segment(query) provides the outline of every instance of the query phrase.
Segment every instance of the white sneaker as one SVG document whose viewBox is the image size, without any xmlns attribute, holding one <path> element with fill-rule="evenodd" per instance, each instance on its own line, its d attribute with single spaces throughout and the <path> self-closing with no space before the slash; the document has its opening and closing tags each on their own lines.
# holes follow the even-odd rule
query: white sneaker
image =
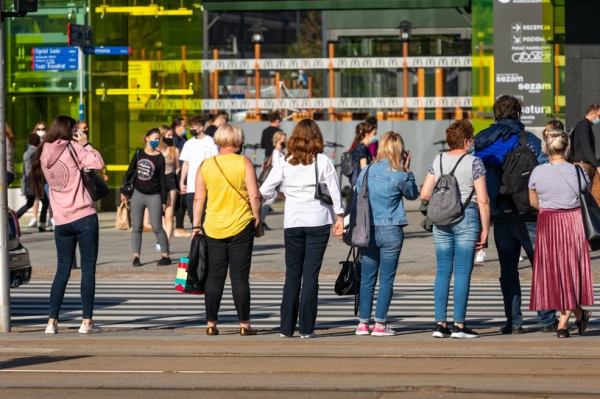
<svg viewBox="0 0 600 399">
<path fill-rule="evenodd" d="M 314 332 L 313 332 L 309 334 L 301 334 L 301 338 L 316 338 L 317 336 L 318 335 Z"/>
<path fill-rule="evenodd" d="M 56 226 L 54 224 L 54 218 L 50 218 L 47 224 L 47 227 L 52 227 Z"/>
<path fill-rule="evenodd" d="M 58 331 L 57 326 L 58 325 L 48 324 L 45 330 L 45 334 L 57 334 Z"/>
<path fill-rule="evenodd" d="M 481 264 L 485 262 L 486 257 L 486 253 L 482 250 L 476 253 L 475 263 Z"/>
<path fill-rule="evenodd" d="M 519 262 L 525 261 L 524 260 L 524 259 L 521 255 L 519 258 Z"/>
<path fill-rule="evenodd" d="M 160 242 L 156 242 L 155 246 L 156 252 L 161 252 L 161 247 L 159 243 Z"/>
<path fill-rule="evenodd" d="M 292 337 L 291 335 L 287 335 L 283 334 L 280 333 L 280 337 L 283 338 L 292 338 Z"/>
<path fill-rule="evenodd" d="M 101 328 L 95 325 L 87 325 L 82 323 L 82 324 L 79 330 L 79 333 L 84 334 L 88 334 L 97 333 L 101 332 Z"/>
<path fill-rule="evenodd" d="M 37 227 L 37 219 L 33 218 L 32 218 L 28 224 L 28 227 Z"/>
</svg>

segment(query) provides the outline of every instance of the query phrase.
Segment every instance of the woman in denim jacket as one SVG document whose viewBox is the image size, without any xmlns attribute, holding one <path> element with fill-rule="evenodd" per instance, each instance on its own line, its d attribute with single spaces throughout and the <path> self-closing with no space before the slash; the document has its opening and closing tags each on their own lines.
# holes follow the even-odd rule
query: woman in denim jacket
<svg viewBox="0 0 600 399">
<path fill-rule="evenodd" d="M 408 225 L 403 203 L 403 196 L 410 200 L 415 200 L 419 194 L 413 174 L 409 169 L 411 156 L 409 152 L 404 151 L 404 143 L 400 133 L 388 132 L 380 139 L 377 157 L 370 166 L 364 168 L 357 180 L 356 193 L 360 192 L 365 177 L 365 173 L 369 173 L 368 178 L 369 199 L 371 210 L 371 240 L 368 247 L 361 250 L 362 256 L 362 270 L 359 306 L 360 323 L 355 331 L 356 335 L 390 336 L 396 333 L 385 323 L 393 292 L 393 285 L 404 238 L 403 227 Z M 378 271 L 380 275 L 379 289 L 374 320 L 375 324 L 371 333 L 368 325 L 371 320 L 373 299 Z M 356 205 L 356 196 L 352 204 L 353 209 Z"/>
</svg>

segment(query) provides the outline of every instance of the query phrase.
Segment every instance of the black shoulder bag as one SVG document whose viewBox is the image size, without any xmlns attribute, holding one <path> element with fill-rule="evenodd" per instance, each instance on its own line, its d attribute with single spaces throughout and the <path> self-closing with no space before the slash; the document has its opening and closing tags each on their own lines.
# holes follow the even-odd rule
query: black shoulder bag
<svg viewBox="0 0 600 399">
<path fill-rule="evenodd" d="M 338 296 L 349 295 L 354 295 L 354 315 L 358 315 L 358 302 L 360 290 L 361 276 L 361 262 L 357 259 L 359 252 L 356 247 L 351 247 L 346 261 L 340 262 L 342 269 L 335 283 L 334 291 Z M 351 254 L 353 258 L 351 262 L 350 258 Z"/>
<path fill-rule="evenodd" d="M 584 190 L 581 185 L 582 170 L 581 166 L 577 165 L 576 166 L 579 188 L 579 195 L 581 211 L 586 238 L 592 251 L 600 250 L 600 208 L 598 204 L 587 187 Z"/>
<path fill-rule="evenodd" d="M 84 166 L 82 168 L 79 164 L 72 150 L 72 144 L 69 142 L 68 147 L 69 152 L 75 163 L 77 167 L 80 171 L 81 178 L 84 186 L 90 195 L 93 201 L 97 201 L 105 197 L 110 193 L 109 189 L 102 179 L 98 177 L 94 170 L 89 169 Z"/>
</svg>

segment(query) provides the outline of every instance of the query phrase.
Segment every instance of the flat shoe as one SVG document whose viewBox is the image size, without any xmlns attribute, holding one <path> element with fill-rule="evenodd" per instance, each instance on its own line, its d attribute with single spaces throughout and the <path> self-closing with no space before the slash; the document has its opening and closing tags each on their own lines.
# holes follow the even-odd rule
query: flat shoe
<svg viewBox="0 0 600 399">
<path fill-rule="evenodd" d="M 565 329 L 558 329 L 557 332 L 557 338 L 569 338 L 570 336 L 569 331 Z"/>
<path fill-rule="evenodd" d="M 244 336 L 249 335 L 257 335 L 257 331 L 251 328 L 240 327 L 240 335 Z"/>
<path fill-rule="evenodd" d="M 48 324 L 45 330 L 45 334 L 57 334 L 58 331 L 57 326 L 58 325 Z"/>
<path fill-rule="evenodd" d="M 588 323 L 592 314 L 591 311 L 583 310 L 582 308 L 582 316 L 581 320 L 576 322 L 578 329 L 579 334 L 582 335 L 584 334 L 587 328 Z"/>
<path fill-rule="evenodd" d="M 215 327 L 208 327 L 206 330 L 206 334 L 209 335 L 217 335 L 219 334 L 219 330 Z"/>
</svg>

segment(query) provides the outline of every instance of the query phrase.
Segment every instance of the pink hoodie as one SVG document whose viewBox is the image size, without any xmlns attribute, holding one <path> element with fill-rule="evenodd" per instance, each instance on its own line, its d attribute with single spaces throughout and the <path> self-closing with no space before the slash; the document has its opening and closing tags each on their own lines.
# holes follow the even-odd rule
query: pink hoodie
<svg viewBox="0 0 600 399">
<path fill-rule="evenodd" d="M 43 173 L 49 186 L 49 193 L 50 201 L 55 220 L 55 225 L 67 224 L 96 213 L 95 204 L 81 181 L 80 169 L 71 156 L 67 148 L 68 140 L 58 140 L 51 143 L 45 143 L 42 154 L 40 159 Z M 96 170 L 104 170 L 104 163 L 100 154 L 90 146 L 83 147 L 75 141 L 71 141 L 73 154 L 81 167 Z"/>
</svg>

